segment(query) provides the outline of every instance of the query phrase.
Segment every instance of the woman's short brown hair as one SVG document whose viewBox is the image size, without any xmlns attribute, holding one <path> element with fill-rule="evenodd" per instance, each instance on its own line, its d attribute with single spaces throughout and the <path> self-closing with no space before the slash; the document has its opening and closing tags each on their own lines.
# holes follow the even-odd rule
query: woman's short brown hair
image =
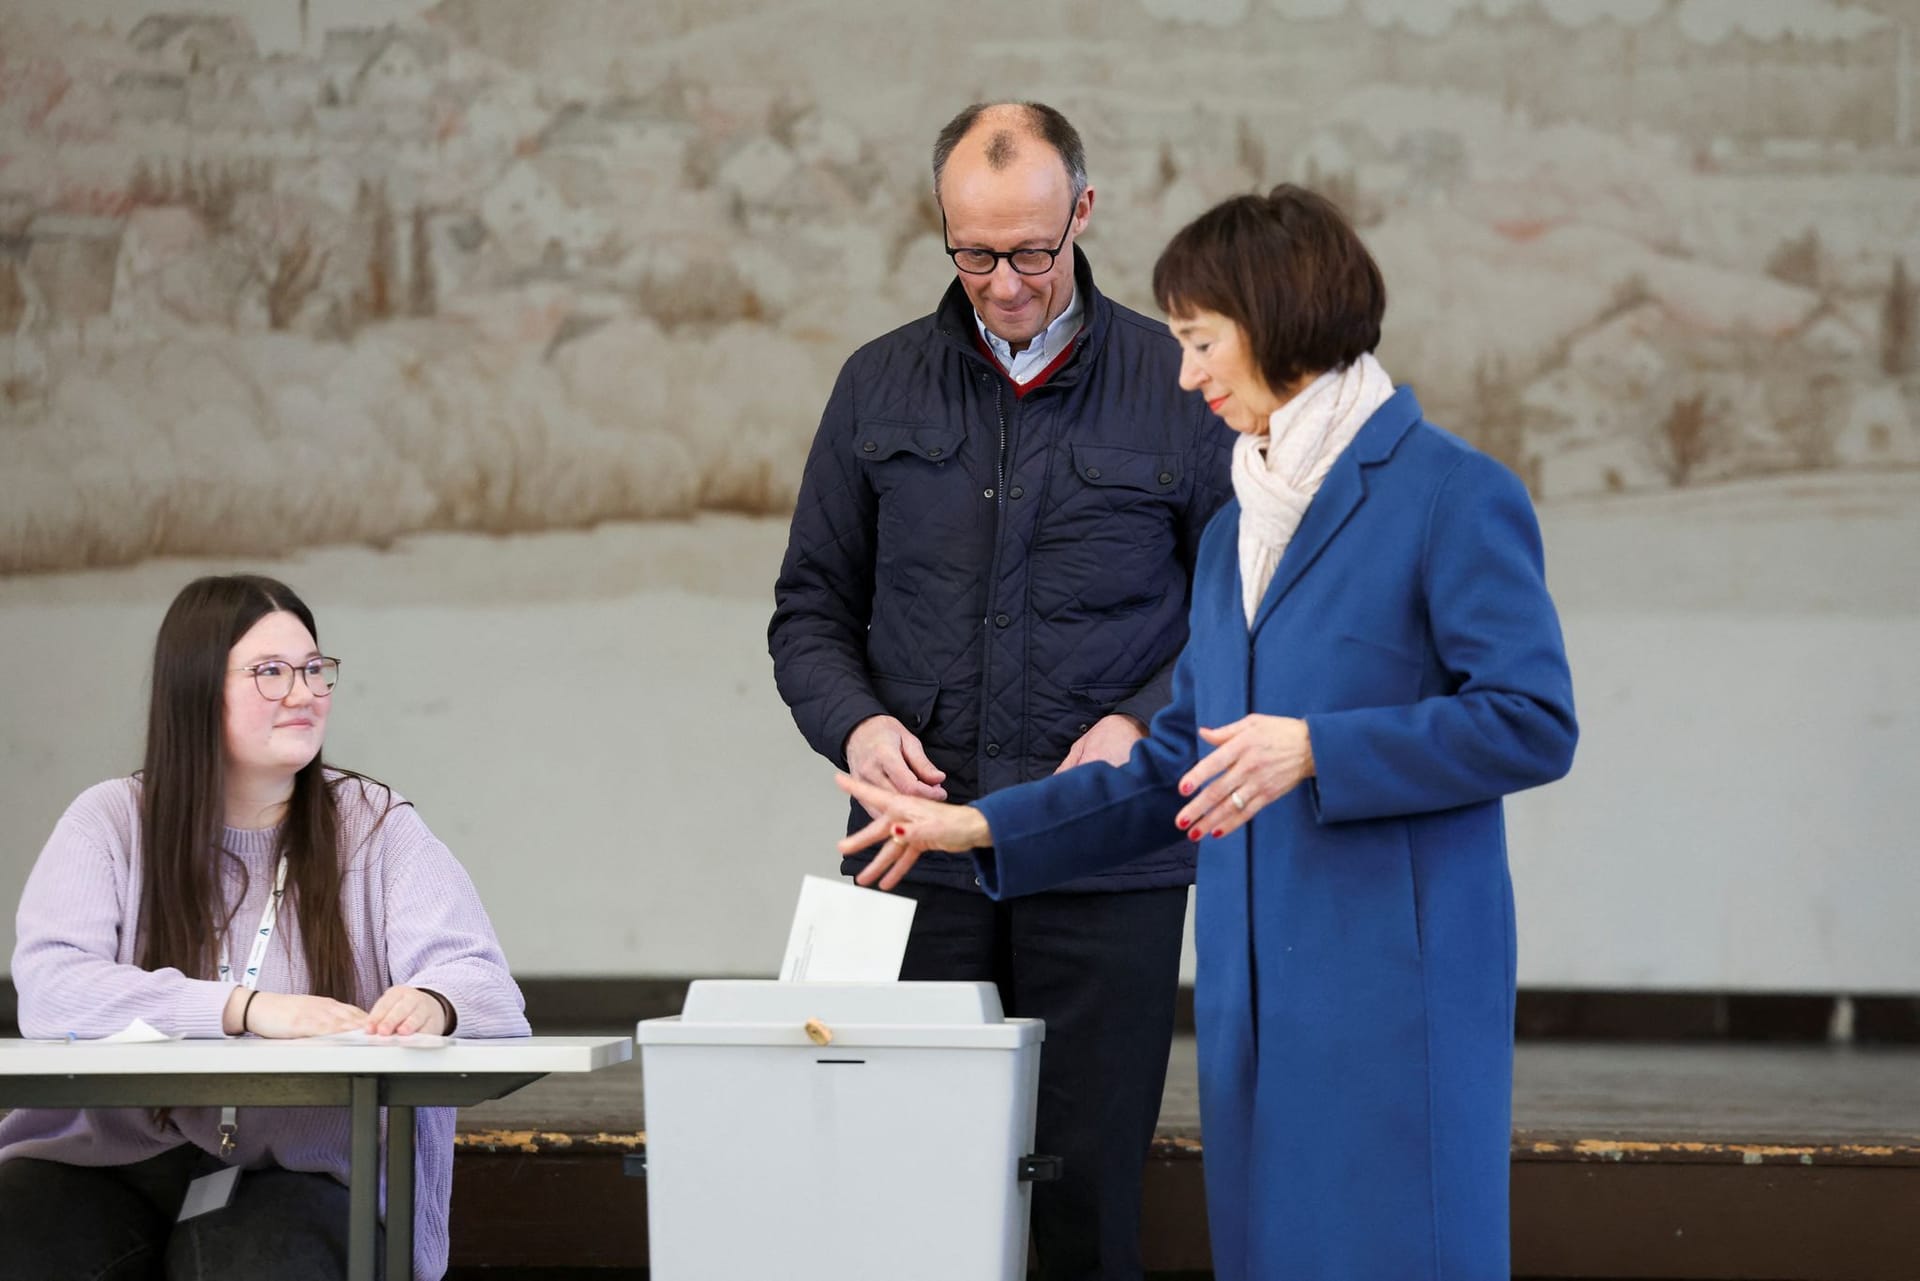
<svg viewBox="0 0 1920 1281">
<path fill-rule="evenodd" d="M 1281 184 L 1264 197 L 1250 194 L 1228 199 L 1196 218 L 1173 237 L 1154 265 L 1153 292 L 1162 310 L 1175 317 L 1206 309 L 1221 314 L 1239 326 L 1268 386 L 1279 391 L 1306 375 L 1343 367 L 1378 345 L 1387 294 L 1379 268 L 1339 208 L 1323 196 L 1293 184 Z"/>
</svg>

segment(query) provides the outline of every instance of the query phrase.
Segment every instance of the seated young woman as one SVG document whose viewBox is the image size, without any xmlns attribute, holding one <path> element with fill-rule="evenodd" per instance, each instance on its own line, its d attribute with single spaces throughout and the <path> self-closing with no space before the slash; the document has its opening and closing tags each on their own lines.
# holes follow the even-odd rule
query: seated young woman
<svg viewBox="0 0 1920 1281">
<path fill-rule="evenodd" d="M 528 1034 L 522 999 L 471 879 L 408 803 L 375 779 L 322 764 L 321 751 L 340 663 L 321 652 L 312 611 L 285 585 L 261 576 L 198 578 L 176 596 L 156 637 L 144 769 L 85 790 L 56 825 L 22 893 L 12 969 L 25 1037 L 107 1037 L 139 1018 L 165 1034 L 300 1038 L 343 1031 L 496 1037 Z M 346 1109 L 209 1108 L 13 1111 L 0 1121 L 0 1278 L 39 1281 L 105 1278 L 340 1278 L 345 1272 L 349 1145 Z M 454 1110 L 418 1111 L 414 1279 L 440 1278 L 446 1267 Z M 189 1183 L 234 1165 L 242 1171 L 225 1207 L 178 1221 Z"/>
</svg>

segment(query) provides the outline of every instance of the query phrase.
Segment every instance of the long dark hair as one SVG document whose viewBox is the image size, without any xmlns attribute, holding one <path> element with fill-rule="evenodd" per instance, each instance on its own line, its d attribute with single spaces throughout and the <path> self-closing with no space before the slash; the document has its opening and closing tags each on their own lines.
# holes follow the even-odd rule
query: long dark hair
<svg viewBox="0 0 1920 1281">
<path fill-rule="evenodd" d="M 213 978 L 221 939 L 230 933 L 233 911 L 224 907 L 218 868 L 225 814 L 224 698 L 230 649 L 262 618 L 281 610 L 293 614 L 319 640 L 312 612 L 289 587 L 273 579 L 252 575 L 201 577 L 180 590 L 162 622 L 155 643 L 147 740 L 141 777 L 142 883 L 137 956 L 142 969 L 174 968 L 189 976 Z M 275 852 L 288 862 L 288 888 L 296 910 L 312 992 L 352 1004 L 356 999 L 356 969 L 341 906 L 340 818 L 328 772 L 318 753 L 296 776 Z M 335 776 L 362 777 L 334 769 Z"/>
</svg>

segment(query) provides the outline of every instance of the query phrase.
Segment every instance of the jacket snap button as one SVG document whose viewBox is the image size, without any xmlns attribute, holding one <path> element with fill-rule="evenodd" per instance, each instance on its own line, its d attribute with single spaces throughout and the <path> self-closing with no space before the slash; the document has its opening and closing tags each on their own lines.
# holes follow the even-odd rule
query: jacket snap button
<svg viewBox="0 0 1920 1281">
<path fill-rule="evenodd" d="M 876 442 L 869 440 L 862 445 L 863 451 L 869 453 L 876 452 L 877 448 Z"/>
<path fill-rule="evenodd" d="M 1174 478 L 1171 472 L 1161 472 L 1158 478 L 1159 483 L 1163 485 L 1168 485 L 1172 483 Z"/>
<path fill-rule="evenodd" d="M 1023 495 L 1023 489 L 1018 486 L 1014 486 L 1008 492 L 1008 496 L 1012 499 L 1020 499 Z"/>
<path fill-rule="evenodd" d="M 988 488 L 983 491 L 983 497 L 987 499 L 992 499 L 994 496 L 994 492 L 992 488 Z"/>
<path fill-rule="evenodd" d="M 938 458 L 943 452 L 943 448 L 936 446 L 928 449 L 928 456 L 932 458 Z"/>
<path fill-rule="evenodd" d="M 1089 723 L 1082 723 L 1077 727 L 1077 733 L 1084 734 L 1090 730 L 1091 726 Z"/>
<path fill-rule="evenodd" d="M 989 743 L 985 750 L 988 757 L 997 757 L 1000 753 L 1000 746 L 996 743 Z"/>
<path fill-rule="evenodd" d="M 1086 472 L 1087 478 L 1098 480 L 1101 476 L 1101 470 L 1096 467 L 1089 467 Z"/>
<path fill-rule="evenodd" d="M 1010 616 L 1005 613 L 1000 613 L 995 616 L 995 621 L 996 625 L 1003 628 L 1010 625 Z"/>
</svg>

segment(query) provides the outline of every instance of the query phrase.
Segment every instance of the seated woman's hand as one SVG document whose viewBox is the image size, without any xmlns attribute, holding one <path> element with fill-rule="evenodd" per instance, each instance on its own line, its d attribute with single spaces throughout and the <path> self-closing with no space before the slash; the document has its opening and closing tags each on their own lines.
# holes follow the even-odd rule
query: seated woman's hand
<svg viewBox="0 0 1920 1281">
<path fill-rule="evenodd" d="M 235 1028 L 265 1038 L 283 1039 L 317 1036 L 361 1028 L 366 1025 L 367 1013 L 355 1006 L 322 996 L 261 992 L 251 993 L 250 1002 L 245 988 L 236 989 L 243 1009 L 244 1028 Z"/>
<path fill-rule="evenodd" d="M 991 834 L 984 814 L 970 806 L 949 804 L 892 792 L 846 774 L 836 774 L 836 783 L 874 816 L 872 822 L 837 843 L 842 855 L 853 855 L 879 843 L 872 862 L 855 877 L 857 884 L 892 890 L 923 853 L 929 851 L 964 852 L 991 844 Z"/>
<path fill-rule="evenodd" d="M 368 1032 L 377 1035 L 409 1035 L 414 1034 L 441 1035 L 446 1032 L 445 1011 L 440 1002 L 429 992 L 409 986 L 397 985 L 388 989 L 365 1016 L 365 1027 Z"/>
<path fill-rule="evenodd" d="M 1221 837 L 1239 828 L 1263 807 L 1291 791 L 1315 772 L 1306 720 L 1255 713 L 1220 728 L 1199 728 L 1199 737 L 1216 748 L 1200 760 L 1180 781 L 1180 794 L 1192 798 L 1176 815 L 1176 824 L 1196 841 L 1205 835 Z"/>
</svg>

